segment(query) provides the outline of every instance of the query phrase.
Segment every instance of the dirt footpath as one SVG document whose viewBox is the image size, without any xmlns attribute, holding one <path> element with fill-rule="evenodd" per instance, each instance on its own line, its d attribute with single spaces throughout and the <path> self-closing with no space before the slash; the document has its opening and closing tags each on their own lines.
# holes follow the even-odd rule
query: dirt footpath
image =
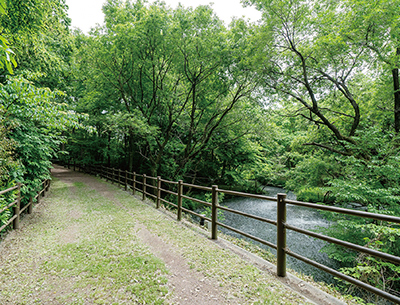
<svg viewBox="0 0 400 305">
<path fill-rule="evenodd" d="M 143 224 L 136 222 L 135 229 L 142 242 L 147 245 L 154 255 L 162 259 L 170 271 L 168 278 L 168 285 L 171 291 L 175 291 L 170 301 L 173 304 L 222 304 L 224 299 L 219 295 L 218 284 L 211 279 L 206 278 L 202 273 L 197 272 L 190 268 L 184 257 L 179 254 L 178 250 L 164 242 L 161 238 L 156 235 L 151 233 Z M 98 182 L 98 180 L 91 176 L 67 170 L 57 165 L 52 171 L 53 176 L 58 179 L 71 185 L 75 182 L 83 183 L 95 191 L 100 195 L 107 198 L 113 203 L 125 211 L 135 219 L 135 215 L 129 209 L 122 205 L 114 196 L 115 190 L 111 190 L 107 185 Z"/>
<path fill-rule="evenodd" d="M 310 304 L 307 300 L 275 279 L 268 271 L 262 271 L 229 250 L 222 248 L 214 242 L 133 196 L 117 187 L 92 176 L 55 166 L 52 172 L 54 178 L 49 195 L 36 206 L 32 215 L 26 215 L 21 223 L 21 229 L 10 233 L 0 244 L 0 304 L 256 304 Z"/>
</svg>

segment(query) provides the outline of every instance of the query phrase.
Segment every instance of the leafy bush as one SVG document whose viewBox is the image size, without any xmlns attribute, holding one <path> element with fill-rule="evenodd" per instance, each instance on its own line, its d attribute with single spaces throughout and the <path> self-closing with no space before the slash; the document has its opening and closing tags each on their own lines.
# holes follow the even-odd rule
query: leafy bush
<svg viewBox="0 0 400 305">
<path fill-rule="evenodd" d="M 337 170 L 335 165 L 330 160 L 326 160 L 322 157 L 312 156 L 299 162 L 294 169 L 290 170 L 287 175 L 289 180 L 286 183 L 285 188 L 296 191 L 296 192 L 305 187 L 322 187 L 326 186 L 327 182 L 332 178 Z"/>
<path fill-rule="evenodd" d="M 381 186 L 376 186 L 366 181 L 360 180 L 351 180 L 335 179 L 330 182 L 331 188 L 333 193 L 336 198 L 338 203 L 343 203 L 356 202 L 366 206 L 369 204 L 376 206 L 386 206 L 400 203 L 400 188 L 385 188 Z"/>
<path fill-rule="evenodd" d="M 334 221 L 332 226 L 323 230 L 329 235 L 339 239 L 347 241 L 389 254 L 400 256 L 400 227 L 391 223 L 381 222 L 340 215 L 330 217 Z M 343 267 L 339 270 L 344 273 L 390 293 L 395 294 L 400 290 L 400 266 L 394 264 L 363 253 L 361 253 L 333 244 L 329 244 L 322 250 L 328 254 L 330 258 L 339 262 Z M 365 291 L 355 286 L 343 281 L 341 288 L 349 293 L 361 296 L 367 301 L 379 305 L 379 301 L 374 294 Z M 399 215 L 400 211 L 400 206 L 393 206 L 385 214 Z M 383 212 L 377 210 L 370 206 L 370 212 Z"/>
<path fill-rule="evenodd" d="M 5 140 L 0 140 L 0 188 L 4 189 L 15 185 L 17 181 L 25 184 L 21 191 L 25 199 L 34 196 L 43 180 L 50 178 L 49 169 L 51 165 L 51 160 L 55 155 L 63 139 L 62 133 L 70 128 L 79 128 L 83 126 L 78 122 L 85 118 L 69 110 L 63 99 L 64 95 L 60 92 L 54 92 L 46 88 L 38 88 L 25 78 L 19 77 L 9 77 L 5 84 L 0 84 L 0 109 L 1 113 L 0 134 Z M 1 218 L 5 219 L 11 215 L 2 213 Z M 3 198 L 6 202 L 10 201 Z"/>
<path fill-rule="evenodd" d="M 336 198 L 335 197 L 330 190 L 326 188 L 310 187 L 305 187 L 307 188 L 300 189 L 297 193 L 297 200 L 301 201 L 317 203 L 320 202 L 324 203 L 328 203 L 330 204 L 334 202 Z"/>
</svg>

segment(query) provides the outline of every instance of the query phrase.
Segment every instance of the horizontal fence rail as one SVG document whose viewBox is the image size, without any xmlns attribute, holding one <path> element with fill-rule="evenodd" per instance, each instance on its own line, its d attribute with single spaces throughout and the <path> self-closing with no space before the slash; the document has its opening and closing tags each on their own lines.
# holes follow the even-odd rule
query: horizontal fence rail
<svg viewBox="0 0 400 305">
<path fill-rule="evenodd" d="M 33 202 L 35 201 L 40 204 L 40 197 L 44 197 L 46 192 L 49 190 L 50 184 L 50 180 L 48 179 L 41 182 L 41 187 L 34 197 L 30 197 L 28 202 L 25 206 L 21 208 L 21 203 L 23 198 L 21 194 L 21 190 L 25 185 L 18 183 L 16 186 L 0 191 L 0 196 L 9 195 L 16 191 L 17 193 L 13 195 L 17 198 L 11 202 L 0 210 L 0 214 L 12 208 L 13 210 L 13 216 L 5 223 L 0 227 L 0 233 L 10 225 L 12 224 L 14 229 L 19 229 L 20 217 L 27 209 L 27 214 L 31 214 L 33 209 Z"/>
<path fill-rule="evenodd" d="M 156 200 L 156 207 L 159 208 L 161 201 L 177 209 L 177 220 L 182 220 L 182 211 L 197 216 L 203 221 L 211 222 L 211 239 L 217 239 L 217 227 L 222 227 L 277 250 L 277 276 L 286 276 L 286 256 L 288 255 L 320 269 L 335 276 L 393 302 L 400 304 L 400 297 L 379 289 L 366 283 L 302 256 L 289 250 L 286 245 L 286 230 L 290 230 L 332 243 L 400 265 L 400 257 L 362 246 L 292 226 L 286 223 L 286 208 L 288 204 L 366 218 L 400 224 L 400 217 L 366 212 L 316 204 L 286 199 L 286 194 L 279 194 L 275 197 L 220 189 L 215 185 L 208 187 L 185 183 L 181 180 L 177 182 L 167 180 L 160 177 L 155 177 L 109 168 L 103 166 L 99 167 L 84 165 L 78 167 L 75 163 L 74 167 L 91 174 L 95 174 L 112 182 L 131 190 L 133 194 L 140 192 L 144 201 L 148 195 Z M 271 220 L 218 205 L 218 193 L 242 197 L 253 198 L 277 202 L 277 220 Z M 277 226 L 277 245 L 217 221 L 219 209 L 225 211 Z M 181 206 L 183 199 L 199 203 L 211 209 L 211 219 Z M 184 194 L 184 188 L 196 189 L 211 192 L 211 203 Z M 171 202 L 170 196 L 176 197 L 176 203 Z"/>
</svg>

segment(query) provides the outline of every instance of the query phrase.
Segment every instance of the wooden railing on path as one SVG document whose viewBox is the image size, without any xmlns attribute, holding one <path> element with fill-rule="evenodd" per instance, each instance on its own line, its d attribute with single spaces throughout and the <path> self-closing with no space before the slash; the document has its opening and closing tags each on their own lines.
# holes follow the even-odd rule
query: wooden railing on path
<svg viewBox="0 0 400 305">
<path fill-rule="evenodd" d="M 320 234 L 290 225 L 286 222 L 286 208 L 288 204 L 365 218 L 400 224 L 400 217 L 366 212 L 316 204 L 287 199 L 285 194 L 278 194 L 276 198 L 262 195 L 245 193 L 220 189 L 215 185 L 208 187 L 185 183 L 181 180 L 177 182 L 165 180 L 160 177 L 154 177 L 102 166 L 98 167 L 86 165 L 79 166 L 74 163 L 74 168 L 93 175 L 97 175 L 121 186 L 126 190 L 131 189 L 133 194 L 141 192 L 143 201 L 148 196 L 153 198 L 158 209 L 162 202 L 176 208 L 178 221 L 182 220 L 182 211 L 191 214 L 211 222 L 211 239 L 217 239 L 218 225 L 234 232 L 275 249 L 277 253 L 277 276 L 286 276 L 286 256 L 289 255 L 317 268 L 393 302 L 400 304 L 400 295 L 395 295 L 379 289 L 364 282 L 307 258 L 297 253 L 292 252 L 286 245 L 286 230 L 290 230 L 332 243 L 388 261 L 400 265 L 400 257 Z M 277 245 L 222 223 L 218 221 L 218 210 L 223 210 L 277 226 Z M 218 205 L 218 196 L 221 193 L 236 196 L 259 199 L 277 202 L 277 219 L 273 220 L 235 210 Z M 181 202 L 184 198 L 211 208 L 211 219 L 183 207 Z M 210 203 L 184 195 L 184 187 L 194 189 L 211 192 L 212 203 Z M 165 199 L 165 195 L 171 195 L 176 197 L 176 204 Z M 147 183 L 151 180 L 152 184 Z"/>
<path fill-rule="evenodd" d="M 4 224 L 0 228 L 0 233 L 8 226 L 12 223 L 13 225 L 13 229 L 19 229 L 20 217 L 25 210 L 27 210 L 27 213 L 31 215 L 33 207 L 33 203 L 35 200 L 38 204 L 40 201 L 40 197 L 44 197 L 46 192 L 49 190 L 50 184 L 50 179 L 44 180 L 41 184 L 41 188 L 34 197 L 30 197 L 28 202 L 25 206 L 21 208 L 21 204 L 22 200 L 21 189 L 25 186 L 19 182 L 16 186 L 0 191 L 0 197 L 6 194 L 8 194 L 16 191 L 16 199 L 0 210 L 0 214 L 11 208 L 13 209 L 13 216 Z"/>
</svg>

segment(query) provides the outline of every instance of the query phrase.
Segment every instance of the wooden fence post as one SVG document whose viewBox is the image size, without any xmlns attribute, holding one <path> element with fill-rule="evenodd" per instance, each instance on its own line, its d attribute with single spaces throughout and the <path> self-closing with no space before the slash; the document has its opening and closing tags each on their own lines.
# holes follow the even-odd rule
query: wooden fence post
<svg viewBox="0 0 400 305">
<path fill-rule="evenodd" d="M 16 217 L 13 221 L 13 229 L 19 229 L 20 213 L 21 195 L 21 183 L 18 183 L 18 190 L 17 201 L 14 207 L 14 215 L 16 215 Z"/>
<path fill-rule="evenodd" d="M 277 275 L 282 277 L 286 277 L 286 255 L 285 251 L 286 245 L 286 230 L 285 226 L 286 222 L 286 194 L 278 194 L 277 197 Z"/>
<path fill-rule="evenodd" d="M 29 200 L 28 213 L 28 214 L 32 214 L 33 208 L 33 200 L 32 195 Z"/>
<path fill-rule="evenodd" d="M 143 174 L 143 188 L 142 193 L 143 191 L 142 196 L 142 200 L 144 201 L 146 198 L 146 174 Z"/>
<path fill-rule="evenodd" d="M 211 239 L 217 240 L 217 223 L 218 217 L 217 218 L 218 209 L 217 211 L 218 201 L 218 187 L 217 185 L 213 185 L 212 188 L 212 230 Z"/>
<path fill-rule="evenodd" d="M 133 172 L 133 189 L 132 194 L 135 195 L 136 189 L 136 172 Z"/>
<path fill-rule="evenodd" d="M 118 186 L 122 185 L 121 184 L 121 169 L 118 169 Z"/>
<path fill-rule="evenodd" d="M 160 206 L 161 189 L 161 177 L 159 176 L 157 176 L 157 193 L 156 206 L 157 210 Z"/>
<path fill-rule="evenodd" d="M 180 221 L 181 221 L 182 217 L 182 202 L 183 186 L 183 182 L 184 181 L 180 180 L 178 182 L 178 197 L 177 208 L 178 206 L 177 215 L 177 220 Z"/>
<path fill-rule="evenodd" d="M 41 191 L 42 197 L 45 197 L 46 187 L 46 179 L 42 184 L 42 190 Z"/>
<path fill-rule="evenodd" d="M 125 178 L 124 187 L 125 191 L 127 191 L 128 181 L 128 172 L 129 171 L 125 170 Z"/>
</svg>

